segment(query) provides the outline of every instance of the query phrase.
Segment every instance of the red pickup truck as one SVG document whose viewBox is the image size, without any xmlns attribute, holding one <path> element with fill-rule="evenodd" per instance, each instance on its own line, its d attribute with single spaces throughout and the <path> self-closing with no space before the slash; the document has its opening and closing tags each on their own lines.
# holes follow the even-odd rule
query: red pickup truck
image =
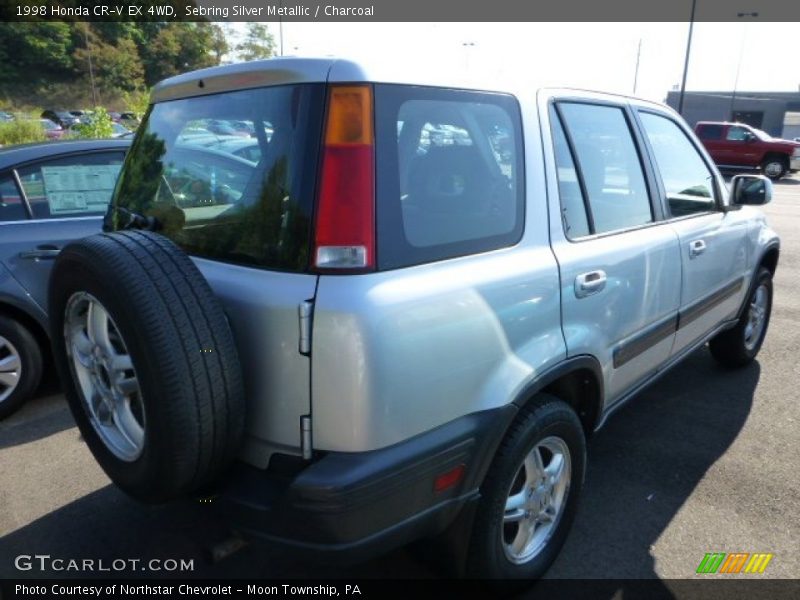
<svg viewBox="0 0 800 600">
<path fill-rule="evenodd" d="M 793 141 L 773 138 L 763 131 L 742 123 L 716 122 L 701 121 L 696 124 L 695 132 L 704 145 L 714 161 L 722 169 L 759 169 L 770 179 L 777 180 L 790 172 L 800 170 L 800 143 Z"/>
</svg>

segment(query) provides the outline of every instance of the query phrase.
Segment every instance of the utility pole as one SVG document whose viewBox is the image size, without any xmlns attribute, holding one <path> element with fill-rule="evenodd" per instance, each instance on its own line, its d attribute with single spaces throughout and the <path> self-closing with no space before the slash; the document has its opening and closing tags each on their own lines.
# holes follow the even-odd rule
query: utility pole
<svg viewBox="0 0 800 600">
<path fill-rule="evenodd" d="M 93 60 L 91 48 L 89 41 L 88 31 L 89 27 L 89 23 L 84 23 L 83 31 L 85 43 L 87 49 L 89 70 L 93 104 L 94 108 L 99 105 L 96 88 L 93 67 Z"/>
<path fill-rule="evenodd" d="M 634 76 L 633 89 L 633 95 L 636 95 L 638 79 L 638 74 L 639 70 L 641 49 L 642 44 L 642 40 L 640 37 L 638 44 Z"/>
<path fill-rule="evenodd" d="M 282 16 L 279 19 L 279 43 L 280 57 L 284 56 L 284 52 L 283 29 L 283 21 Z M 283 0 L 280 0 L 280 4 L 281 12 L 282 13 L 283 4 Z"/>
<path fill-rule="evenodd" d="M 689 29 L 688 36 L 682 80 L 680 91 L 678 109 L 678 113 L 683 117 L 683 108 L 686 84 L 691 46 L 693 31 L 693 27 L 696 8 L 696 0 L 692 0 L 692 4 Z"/>
<path fill-rule="evenodd" d="M 737 66 L 734 85 L 731 98 L 730 109 L 730 120 L 734 121 L 734 108 L 737 90 L 740 71 L 743 54 L 746 43 L 747 33 L 747 22 L 744 23 L 744 28 Z M 747 17 L 758 18 L 758 12 L 738 12 L 736 16 L 739 18 Z"/>
<path fill-rule="evenodd" d="M 470 52 L 471 48 L 475 47 L 475 42 L 470 41 L 466 41 L 461 44 L 465 49 L 465 69 L 469 72 L 470 60 Z"/>
</svg>

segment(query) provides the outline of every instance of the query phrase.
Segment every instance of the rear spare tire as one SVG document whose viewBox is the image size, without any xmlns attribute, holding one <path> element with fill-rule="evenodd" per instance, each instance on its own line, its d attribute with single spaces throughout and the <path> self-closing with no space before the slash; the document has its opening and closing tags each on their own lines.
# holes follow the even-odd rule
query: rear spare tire
<svg viewBox="0 0 800 600">
<path fill-rule="evenodd" d="M 59 254 L 50 279 L 49 302 L 51 337 L 56 363 L 72 413 L 89 448 L 109 477 L 126 492 L 142 501 L 161 502 L 189 493 L 211 483 L 234 458 L 242 437 L 245 407 L 241 371 L 232 333 L 220 305 L 206 281 L 189 257 L 167 238 L 142 230 L 100 234 L 68 244 Z"/>
</svg>

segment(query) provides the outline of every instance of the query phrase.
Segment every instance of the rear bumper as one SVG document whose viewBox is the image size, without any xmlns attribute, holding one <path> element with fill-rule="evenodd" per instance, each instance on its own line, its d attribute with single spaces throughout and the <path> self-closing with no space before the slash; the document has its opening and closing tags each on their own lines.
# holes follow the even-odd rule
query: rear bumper
<svg viewBox="0 0 800 600">
<path fill-rule="evenodd" d="M 479 498 L 478 489 L 499 443 L 517 409 L 511 406 L 472 414 L 388 448 L 362 453 L 327 453 L 294 474 L 281 473 L 280 465 L 271 464 L 269 470 L 260 470 L 239 463 L 214 503 L 233 528 L 247 537 L 263 539 L 282 546 L 340 560 L 361 560 L 420 538 L 443 531 L 466 504 Z M 436 477 L 460 466 L 464 466 L 464 476 L 457 485 L 438 492 L 433 488 Z"/>
</svg>

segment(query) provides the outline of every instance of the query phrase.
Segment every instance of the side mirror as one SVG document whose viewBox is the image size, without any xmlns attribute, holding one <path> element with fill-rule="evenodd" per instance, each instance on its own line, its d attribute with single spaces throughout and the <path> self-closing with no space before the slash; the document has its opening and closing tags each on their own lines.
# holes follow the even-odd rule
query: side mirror
<svg viewBox="0 0 800 600">
<path fill-rule="evenodd" d="M 732 205 L 765 205 L 771 201 L 773 192 L 773 186 L 771 180 L 761 175 L 736 175 L 731 180 L 731 194 L 730 196 Z"/>
<path fill-rule="evenodd" d="M 756 136 L 751 133 L 747 132 L 745 139 L 745 142 L 749 144 L 754 142 L 757 140 Z"/>
</svg>

